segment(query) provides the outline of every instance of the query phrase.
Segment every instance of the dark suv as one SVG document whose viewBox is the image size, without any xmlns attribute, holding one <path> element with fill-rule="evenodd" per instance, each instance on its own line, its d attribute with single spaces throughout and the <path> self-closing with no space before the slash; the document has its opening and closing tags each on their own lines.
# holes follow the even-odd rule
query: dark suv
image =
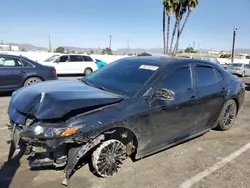
<svg viewBox="0 0 250 188">
<path fill-rule="evenodd" d="M 13 91 L 24 86 L 29 85 L 43 81 L 50 80 L 56 80 L 57 76 L 56 71 L 54 67 L 46 66 L 42 65 L 27 58 L 22 56 L 17 56 L 4 54 L 0 54 L 0 92 L 3 91 Z"/>
</svg>

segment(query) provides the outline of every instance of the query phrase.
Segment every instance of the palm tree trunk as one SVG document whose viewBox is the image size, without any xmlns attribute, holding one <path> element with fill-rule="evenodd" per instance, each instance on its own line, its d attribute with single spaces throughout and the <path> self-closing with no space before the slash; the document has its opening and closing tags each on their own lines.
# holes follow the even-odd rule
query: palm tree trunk
<svg viewBox="0 0 250 188">
<path fill-rule="evenodd" d="M 178 21 L 176 20 L 174 27 L 171 41 L 169 54 L 173 53 L 172 52 L 172 50 L 175 34 L 176 36 L 176 33 Z"/>
<path fill-rule="evenodd" d="M 165 10 L 166 10 L 164 4 L 163 6 L 163 41 L 164 51 L 164 55 L 166 52 L 166 45 L 165 47 L 166 42 L 165 35 L 165 19 L 166 15 Z"/>
<path fill-rule="evenodd" d="M 173 56 L 177 56 L 176 55 L 178 51 L 178 47 L 180 38 L 180 20 L 178 23 L 177 29 L 178 27 L 177 31 L 178 30 L 176 43 L 173 51 Z"/>
<path fill-rule="evenodd" d="M 180 37 L 188 20 L 191 14 L 191 11 L 188 11 L 188 13 L 184 22 L 178 34 L 176 43 L 174 48 L 174 52 L 177 53 L 178 49 L 179 41 L 180 41 Z"/>
<path fill-rule="evenodd" d="M 188 11 L 188 13 L 184 22 L 182 26 L 180 31 L 180 35 L 181 35 L 188 20 L 191 14 L 191 11 Z"/>
<path fill-rule="evenodd" d="M 167 33 L 167 41 L 166 50 L 166 54 L 170 53 L 169 52 L 169 39 L 170 29 L 170 25 L 171 21 L 170 16 L 168 16 L 168 20 Z"/>
</svg>

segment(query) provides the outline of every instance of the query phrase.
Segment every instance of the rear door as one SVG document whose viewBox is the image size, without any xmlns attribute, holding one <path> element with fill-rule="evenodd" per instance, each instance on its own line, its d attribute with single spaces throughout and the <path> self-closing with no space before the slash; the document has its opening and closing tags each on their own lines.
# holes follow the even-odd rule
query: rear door
<svg viewBox="0 0 250 188">
<path fill-rule="evenodd" d="M 75 74 L 83 74 L 83 73 L 85 69 L 83 67 L 83 62 L 84 60 L 82 56 L 80 55 L 69 55 L 69 63 L 71 72 Z"/>
<path fill-rule="evenodd" d="M 94 61 L 90 56 L 83 56 L 84 62 L 84 66 L 85 68 L 89 67 L 90 68 L 94 71 L 98 68 L 96 63 Z"/>
<path fill-rule="evenodd" d="M 195 124 L 195 129 L 193 130 L 197 131 L 212 127 L 216 121 L 219 116 L 224 102 L 224 98 L 226 97 L 227 91 L 227 87 L 222 74 L 216 68 L 211 65 L 209 65 L 201 63 L 198 63 L 194 65 L 195 86 L 196 96 L 197 97 L 196 101 L 198 109 L 197 118 Z"/>
<path fill-rule="evenodd" d="M 19 58 L 15 57 L 4 56 L 0 56 L 0 90 L 10 90 L 18 88 L 22 86 L 24 75 L 23 67 L 22 63 Z"/>
<path fill-rule="evenodd" d="M 247 76 L 250 76 L 250 68 L 248 64 L 245 64 L 244 67 L 245 72 Z"/>
</svg>

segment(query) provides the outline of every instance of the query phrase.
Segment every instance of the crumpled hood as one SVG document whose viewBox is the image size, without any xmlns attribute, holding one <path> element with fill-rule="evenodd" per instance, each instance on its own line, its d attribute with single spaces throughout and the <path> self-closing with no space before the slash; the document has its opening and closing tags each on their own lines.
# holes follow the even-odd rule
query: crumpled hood
<svg viewBox="0 0 250 188">
<path fill-rule="evenodd" d="M 58 80 L 56 81 L 48 81 L 33 85 L 22 88 L 13 93 L 10 103 L 9 108 L 9 117 L 14 116 L 15 111 L 21 112 L 23 114 L 28 114 L 34 116 L 38 119 L 50 119 L 61 118 L 69 112 L 73 110 L 82 109 L 90 107 L 98 106 L 102 106 L 119 102 L 125 97 L 118 95 L 100 90 L 100 89 L 89 86 L 80 81 L 74 81 Z"/>
</svg>

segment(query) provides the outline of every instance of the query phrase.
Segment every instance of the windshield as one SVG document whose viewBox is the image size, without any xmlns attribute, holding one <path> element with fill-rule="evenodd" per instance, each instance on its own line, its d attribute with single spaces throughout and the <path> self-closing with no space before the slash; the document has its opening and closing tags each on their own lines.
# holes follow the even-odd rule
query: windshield
<svg viewBox="0 0 250 188">
<path fill-rule="evenodd" d="M 58 55 L 54 55 L 44 60 L 44 62 L 50 62 L 57 58 L 58 57 L 60 56 Z"/>
<path fill-rule="evenodd" d="M 235 67 L 241 67 L 243 65 L 240 63 L 233 63 L 235 64 L 231 64 L 230 66 Z"/>
<path fill-rule="evenodd" d="M 105 90 L 122 95 L 131 96 L 137 93 L 156 71 L 160 67 L 154 64 L 138 61 L 133 60 L 129 59 L 122 59 L 112 63 L 102 69 L 100 69 L 84 78 L 84 81 L 90 85 L 100 88 L 105 88 Z"/>
</svg>

